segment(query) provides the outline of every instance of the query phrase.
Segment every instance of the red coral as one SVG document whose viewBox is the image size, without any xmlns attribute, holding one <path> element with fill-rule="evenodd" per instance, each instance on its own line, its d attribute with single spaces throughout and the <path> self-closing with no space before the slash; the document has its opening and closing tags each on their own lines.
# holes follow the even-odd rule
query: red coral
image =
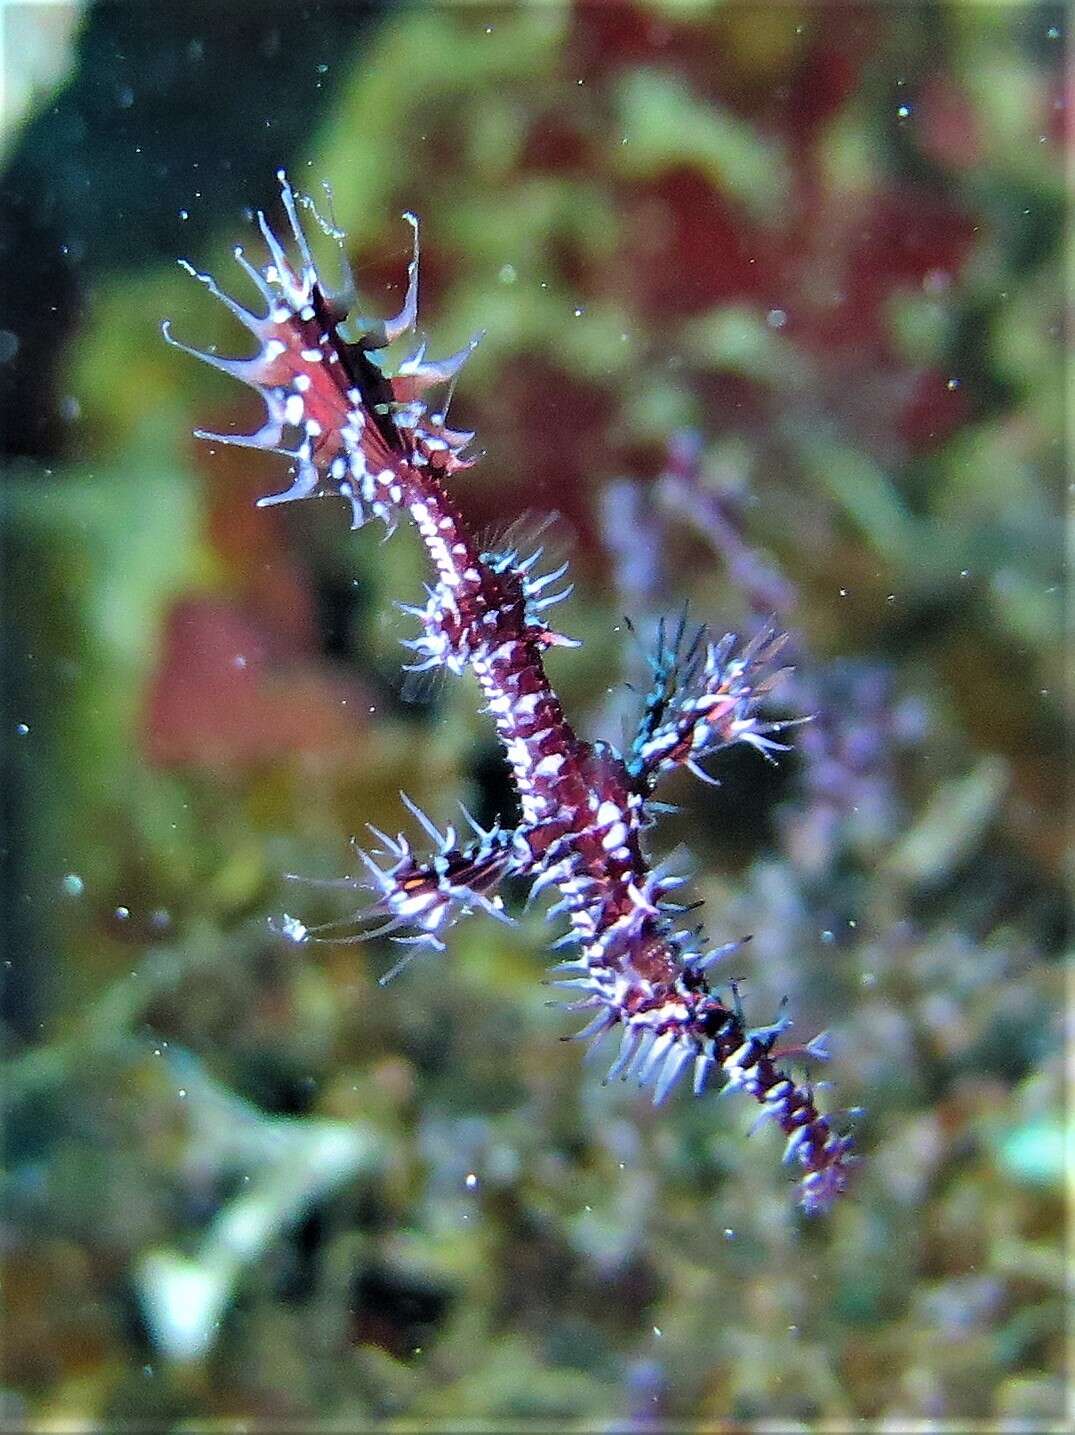
<svg viewBox="0 0 1075 1435">
<path fill-rule="evenodd" d="M 166 619 L 160 661 L 149 690 L 143 736 L 149 760 L 163 766 L 189 765 L 216 768 L 241 767 L 300 752 L 347 753 L 353 744 L 368 706 L 358 685 L 326 677 L 312 666 L 275 667 L 268 659 L 264 632 L 229 601 L 198 596 L 177 602 Z"/>
</svg>

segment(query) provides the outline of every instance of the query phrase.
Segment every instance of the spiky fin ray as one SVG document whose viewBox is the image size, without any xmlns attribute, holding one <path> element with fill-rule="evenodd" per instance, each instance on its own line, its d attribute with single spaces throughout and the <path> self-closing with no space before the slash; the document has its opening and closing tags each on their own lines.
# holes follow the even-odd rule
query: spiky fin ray
<svg viewBox="0 0 1075 1435">
<path fill-rule="evenodd" d="M 702 625 L 687 642 L 684 613 L 671 642 L 666 642 L 663 619 L 658 631 L 657 651 L 651 661 L 654 680 L 628 761 L 629 772 L 641 791 L 648 793 L 662 773 L 676 766 L 687 766 L 704 781 L 714 781 L 700 765 L 701 761 L 734 742 L 748 742 L 764 756 L 787 749 L 771 735 L 789 724 L 762 720 L 758 706 L 791 669 L 772 666 L 787 642 L 787 635 L 766 626 L 736 654 L 736 635 L 727 633 L 717 642 L 710 642 Z"/>
</svg>

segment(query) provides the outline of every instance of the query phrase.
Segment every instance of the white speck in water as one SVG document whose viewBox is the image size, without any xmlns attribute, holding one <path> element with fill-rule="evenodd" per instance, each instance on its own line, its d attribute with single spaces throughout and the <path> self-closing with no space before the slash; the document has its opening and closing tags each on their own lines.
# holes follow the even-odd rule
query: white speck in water
<svg viewBox="0 0 1075 1435">
<path fill-rule="evenodd" d="M 774 329 L 781 329 L 786 325 L 788 317 L 786 311 L 779 308 L 774 308 L 767 313 L 766 320 L 767 324 Z"/>
<path fill-rule="evenodd" d="M 180 1099 L 185 1099 L 187 1095 L 187 1090 L 184 1088 L 179 1088 L 177 1094 Z"/>
<path fill-rule="evenodd" d="M 574 317 L 581 317 L 585 312 L 582 307 L 575 307 L 573 311 Z"/>
<path fill-rule="evenodd" d="M 659 1338 L 663 1335 L 662 1329 L 654 1324 L 653 1329 L 654 1335 Z"/>
<path fill-rule="evenodd" d="M 949 391 L 953 391 L 959 388 L 960 382 L 958 378 L 953 377 L 948 380 L 946 386 Z"/>
<path fill-rule="evenodd" d="M 296 944 L 304 942 L 307 936 L 308 930 L 305 924 L 299 919 L 288 914 L 284 913 L 280 921 L 279 927 L 280 933 Z"/>
<path fill-rule="evenodd" d="M 911 107 L 906 104 L 901 104 L 897 110 L 897 115 L 899 119 L 904 120 L 910 116 L 911 112 Z"/>
<path fill-rule="evenodd" d="M 515 283 L 517 279 L 517 272 L 514 266 L 509 263 L 505 263 L 500 269 L 498 275 L 498 279 L 501 284 L 508 285 Z"/>
<path fill-rule="evenodd" d="M 863 972 L 860 978 L 861 985 L 865 987 L 873 987 L 876 983 L 877 978 L 875 974 L 871 972 Z"/>
<path fill-rule="evenodd" d="M 128 907 L 122 905 L 116 907 L 114 910 L 114 914 L 117 920 L 121 921 L 125 921 L 130 917 L 130 912 Z"/>
<path fill-rule="evenodd" d="M 25 736 L 29 734 L 30 729 L 28 724 L 20 722 L 16 726 L 16 733 L 20 736 Z"/>
<path fill-rule="evenodd" d="M 189 219 L 189 210 L 182 208 L 178 211 L 178 215 L 181 221 L 185 221 Z"/>
<path fill-rule="evenodd" d="M 1054 25 L 1049 27 L 1046 33 L 1048 40 L 1055 41 L 1060 38 L 1060 28 Z"/>
<path fill-rule="evenodd" d="M 723 1238 L 727 1241 L 731 1241 L 735 1239 L 736 1234 L 733 1228 L 723 1228 Z"/>
<path fill-rule="evenodd" d="M 848 589 L 841 587 L 839 590 L 839 594 L 842 598 L 848 596 Z"/>
<path fill-rule="evenodd" d="M 468 1190 L 472 1190 L 476 1189 L 478 1185 L 478 1176 L 473 1172 L 469 1172 L 465 1178 L 465 1184 Z"/>
<path fill-rule="evenodd" d="M 247 668 L 248 660 L 246 656 L 238 653 L 233 659 L 233 666 L 236 668 L 241 670 Z"/>
<path fill-rule="evenodd" d="M 828 928 L 821 931 L 821 938 L 822 942 L 829 944 L 834 941 L 834 932 Z"/>
<path fill-rule="evenodd" d="M 81 895 L 84 890 L 84 880 L 77 874 L 72 872 L 65 875 L 62 881 L 62 886 L 65 894 L 74 897 Z"/>
</svg>

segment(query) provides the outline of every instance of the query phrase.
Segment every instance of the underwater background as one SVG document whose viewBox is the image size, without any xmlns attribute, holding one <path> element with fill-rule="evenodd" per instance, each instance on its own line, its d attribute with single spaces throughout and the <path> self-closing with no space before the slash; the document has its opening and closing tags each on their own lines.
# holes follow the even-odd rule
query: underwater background
<svg viewBox="0 0 1075 1435">
<path fill-rule="evenodd" d="M 1066 1428 L 1064 962 L 1069 931 L 1064 619 L 1066 12 L 1048 4 L 206 4 L 179 6 L 10 4 L 1 12 L 5 98 L 0 181 L 0 436 L 3 452 L 3 1260 L 2 1423 L 22 1429 L 550 1429 L 939 1427 Z M 366 311 L 393 313 L 405 283 L 409 208 L 423 220 L 421 327 L 437 355 L 486 330 L 452 397 L 453 423 L 476 430 L 482 461 L 455 481 L 461 507 L 481 535 L 544 533 L 577 584 L 558 624 L 583 644 L 549 659 L 560 697 L 584 736 L 628 743 L 646 679 L 638 643 L 663 611 L 750 634 L 771 614 L 793 634 L 797 672 L 777 715 L 813 714 L 775 768 L 744 747 L 711 764 L 720 788 L 676 778 L 649 850 L 686 857 L 711 939 L 753 938 L 730 971 L 758 1022 L 788 997 L 798 1039 L 829 1029 L 833 1099 L 862 1107 L 855 1188 L 822 1219 L 798 1212 L 775 1131 L 749 1136 L 750 1103 L 678 1095 L 663 1107 L 584 1064 L 546 982 L 552 930 L 537 902 L 509 928 L 475 915 L 382 988 L 399 950 L 386 941 L 297 945 L 280 932 L 285 911 L 309 926 L 347 914 L 354 894 L 286 879 L 348 875 L 366 823 L 413 833 L 400 788 L 444 825 L 464 802 L 486 824 L 515 801 L 471 679 L 404 685 L 401 602 L 422 602 L 423 560 L 413 533 L 350 532 L 342 503 L 253 507 L 285 484 L 284 460 L 195 441 L 194 427 L 248 433 L 260 420 L 256 396 L 165 347 L 162 319 L 185 341 L 243 354 L 243 333 L 175 261 L 182 256 L 249 300 L 232 247 L 258 247 L 253 210 L 277 211 L 280 166 L 342 228 Z"/>
</svg>

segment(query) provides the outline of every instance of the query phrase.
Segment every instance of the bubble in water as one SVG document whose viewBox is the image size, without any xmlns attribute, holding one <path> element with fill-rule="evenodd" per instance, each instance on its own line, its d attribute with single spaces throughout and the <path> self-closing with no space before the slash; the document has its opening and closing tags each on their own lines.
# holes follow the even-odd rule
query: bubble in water
<svg viewBox="0 0 1075 1435">
<path fill-rule="evenodd" d="M 16 725 L 16 733 L 20 736 L 25 736 L 29 734 L 30 729 L 28 724 L 21 722 Z"/>
<path fill-rule="evenodd" d="M 465 1185 L 470 1190 L 476 1189 L 478 1185 L 478 1176 L 473 1172 L 469 1172 L 465 1178 Z"/>
</svg>

